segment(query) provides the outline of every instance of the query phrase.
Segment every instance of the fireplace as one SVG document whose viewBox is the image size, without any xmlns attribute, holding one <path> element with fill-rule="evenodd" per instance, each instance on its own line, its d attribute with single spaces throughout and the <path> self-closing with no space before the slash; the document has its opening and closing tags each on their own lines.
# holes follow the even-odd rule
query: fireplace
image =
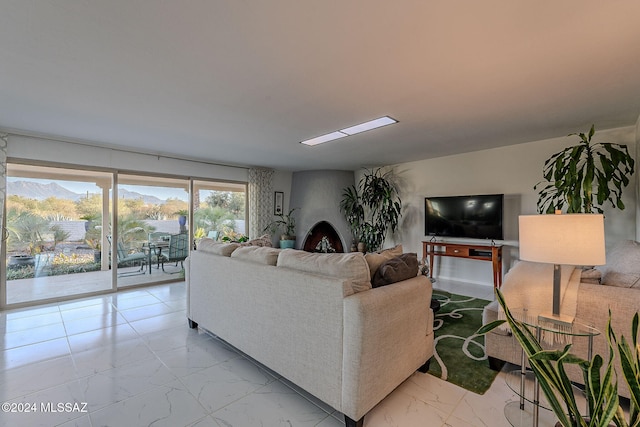
<svg viewBox="0 0 640 427">
<path fill-rule="evenodd" d="M 339 208 L 343 190 L 347 187 L 355 183 L 354 171 L 322 170 L 313 171 L 300 171 L 292 173 L 292 186 L 290 202 L 290 208 L 297 208 L 295 212 L 297 227 L 297 235 L 296 248 L 305 250 L 314 251 L 324 236 L 336 252 L 348 252 L 353 239 L 350 228 Z"/>
<path fill-rule="evenodd" d="M 302 249 L 309 252 L 345 252 L 340 238 L 335 228 L 328 221 L 321 221 L 311 228 L 306 237 Z"/>
</svg>

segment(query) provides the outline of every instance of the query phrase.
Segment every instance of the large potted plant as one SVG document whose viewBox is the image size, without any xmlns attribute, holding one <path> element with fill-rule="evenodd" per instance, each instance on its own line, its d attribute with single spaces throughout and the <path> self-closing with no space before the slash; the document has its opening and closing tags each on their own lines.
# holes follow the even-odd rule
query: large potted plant
<svg viewBox="0 0 640 427">
<path fill-rule="evenodd" d="M 592 138 L 595 132 L 593 124 L 588 134 L 580 133 L 573 133 L 568 136 L 577 135 L 581 140 L 580 144 L 572 147 L 568 147 L 553 155 L 544 163 L 543 170 L 544 180 L 535 185 L 534 189 L 539 191 L 537 206 L 539 213 L 552 213 L 556 210 L 561 210 L 566 206 L 568 213 L 603 213 L 602 205 L 609 201 L 612 207 L 623 210 L 625 207 L 622 201 L 622 191 L 630 182 L 629 178 L 634 172 L 634 159 L 630 156 L 627 146 L 613 143 L 592 143 Z"/>
<path fill-rule="evenodd" d="M 287 214 L 280 214 L 276 216 L 280 219 L 273 221 L 265 227 L 264 231 L 269 231 L 274 234 L 279 229 L 283 230 L 280 239 L 280 248 L 294 248 L 296 239 L 295 230 L 296 225 L 295 218 L 293 214 L 296 208 L 292 208 Z"/>
<path fill-rule="evenodd" d="M 340 209 L 351 229 L 355 239 L 360 243 L 364 244 L 365 250 L 374 251 L 381 249 L 388 231 L 395 232 L 398 226 L 402 204 L 397 189 L 391 179 L 391 171 L 383 173 L 380 168 L 367 170 L 357 185 L 353 185 L 344 189 L 340 205 Z"/>
<path fill-rule="evenodd" d="M 600 355 L 596 354 L 589 361 L 571 354 L 571 343 L 560 350 L 545 350 L 532 331 L 523 323 L 515 319 L 506 304 L 502 292 L 496 290 L 497 298 L 504 311 L 506 320 L 498 320 L 481 327 L 477 333 L 484 334 L 506 322 L 527 356 L 531 368 L 558 421 L 556 426 L 573 427 L 599 426 L 604 427 L 615 425 L 620 426 L 640 426 L 640 363 L 637 338 L 638 330 L 638 313 L 634 317 L 632 323 L 632 347 L 623 336 L 619 342 L 608 320 L 607 335 L 609 346 L 609 354 L 606 360 Z M 585 382 L 588 386 L 588 416 L 581 409 L 576 400 L 571 382 L 565 370 L 565 364 L 578 364 L 582 370 Z M 624 379 L 631 390 L 630 408 L 627 416 L 620 406 L 617 391 L 616 377 L 613 367 L 616 346 L 620 355 Z"/>
</svg>

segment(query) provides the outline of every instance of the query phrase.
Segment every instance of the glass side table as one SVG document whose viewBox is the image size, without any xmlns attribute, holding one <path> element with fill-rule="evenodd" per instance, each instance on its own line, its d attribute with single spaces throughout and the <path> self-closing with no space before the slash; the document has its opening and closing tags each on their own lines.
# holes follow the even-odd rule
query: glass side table
<svg viewBox="0 0 640 427">
<path fill-rule="evenodd" d="M 513 427 L 531 426 L 538 427 L 539 423 L 539 411 L 540 407 L 551 410 L 540 404 L 540 388 L 537 379 L 531 370 L 526 368 L 526 353 L 522 350 L 521 368 L 508 373 L 506 381 L 508 386 L 519 396 L 519 401 L 511 402 L 505 406 L 504 413 L 506 418 Z M 535 331 L 536 338 L 541 342 L 541 337 L 544 332 L 573 337 L 583 337 L 588 340 L 587 353 L 588 360 L 592 359 L 593 343 L 593 338 L 601 333 L 582 319 L 575 318 L 569 330 L 560 330 L 546 324 L 542 326 L 537 322 L 522 322 Z M 516 309 L 511 311 L 515 318 L 526 318 L 526 309 Z M 588 385 L 585 385 L 584 393 L 588 394 Z M 578 387 L 575 392 L 581 392 Z"/>
</svg>

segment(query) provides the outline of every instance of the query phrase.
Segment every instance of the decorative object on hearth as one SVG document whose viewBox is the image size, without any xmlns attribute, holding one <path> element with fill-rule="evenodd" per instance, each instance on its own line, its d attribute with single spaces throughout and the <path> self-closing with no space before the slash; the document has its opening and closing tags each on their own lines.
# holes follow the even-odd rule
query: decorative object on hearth
<svg viewBox="0 0 640 427">
<path fill-rule="evenodd" d="M 395 232 L 398 226 L 402 204 L 398 191 L 391 179 L 391 170 L 384 173 L 380 168 L 365 171 L 357 186 L 353 185 L 344 189 L 340 205 L 340 209 L 351 229 L 354 236 L 358 242 L 364 244 L 366 251 L 377 251 L 383 246 L 388 230 Z"/>
<path fill-rule="evenodd" d="M 265 227 L 264 231 L 269 231 L 274 234 L 279 229 L 283 229 L 280 241 L 280 248 L 293 248 L 295 245 L 296 236 L 295 235 L 295 229 L 296 225 L 295 218 L 293 214 L 296 208 L 292 208 L 287 214 L 276 215 L 279 219 L 272 222 Z"/>
<path fill-rule="evenodd" d="M 335 248 L 331 245 L 327 236 L 323 236 L 318 244 L 316 245 L 315 250 L 317 252 L 328 253 L 332 253 L 336 252 Z"/>
<path fill-rule="evenodd" d="M 581 140 L 580 144 L 572 147 L 568 147 L 553 155 L 544 163 L 543 170 L 544 180 L 534 186 L 535 191 L 540 189 L 537 205 L 539 213 L 552 213 L 556 210 L 562 210 L 566 205 L 568 213 L 581 213 L 603 212 L 602 206 L 606 201 L 610 202 L 612 207 L 622 210 L 626 207 L 622 201 L 622 191 L 630 182 L 629 178 L 634 172 L 634 159 L 630 156 L 627 146 L 613 143 L 591 143 L 595 130 L 593 124 L 588 134 L 580 133 L 573 133 L 568 136 L 578 135 Z"/>
<path fill-rule="evenodd" d="M 559 324 L 571 326 L 575 313 L 566 313 L 560 314 L 561 276 L 561 265 L 605 265 L 605 255 L 604 217 L 600 214 L 562 214 L 549 215 L 520 215 L 519 220 L 520 260 L 554 264 L 552 313 L 537 313 L 556 326 Z"/>
</svg>

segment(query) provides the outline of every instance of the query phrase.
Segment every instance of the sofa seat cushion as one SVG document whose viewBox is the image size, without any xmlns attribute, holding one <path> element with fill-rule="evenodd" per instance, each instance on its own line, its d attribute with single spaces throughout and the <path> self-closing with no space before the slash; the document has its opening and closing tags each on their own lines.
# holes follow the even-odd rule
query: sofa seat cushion
<svg viewBox="0 0 640 427">
<path fill-rule="evenodd" d="M 330 277 L 349 280 L 350 282 L 350 290 L 345 289 L 345 296 L 355 293 L 371 289 L 371 281 L 369 267 L 362 253 L 312 253 L 300 250 L 290 249 L 283 249 L 278 256 L 277 266 Z"/>
<path fill-rule="evenodd" d="M 231 254 L 231 258 L 236 258 L 260 264 L 276 266 L 278 257 L 281 250 L 273 247 L 249 246 L 243 246 L 234 250 Z"/>
<path fill-rule="evenodd" d="M 217 242 L 212 239 L 208 238 L 204 238 L 200 240 L 197 246 L 197 250 L 203 252 L 212 254 L 225 256 L 229 257 L 236 249 L 240 247 L 240 244 L 236 243 L 227 243 Z"/>
<path fill-rule="evenodd" d="M 640 288 L 640 243 L 631 240 L 628 240 L 617 243 L 607 256 L 607 264 L 600 268 L 602 271 L 602 277 L 601 281 L 603 285 L 616 286 L 630 288 Z"/>
<path fill-rule="evenodd" d="M 406 253 L 388 260 L 382 263 L 377 270 L 372 280 L 372 287 L 374 288 L 387 285 L 409 279 L 418 275 L 418 262 L 416 253 Z"/>
</svg>

